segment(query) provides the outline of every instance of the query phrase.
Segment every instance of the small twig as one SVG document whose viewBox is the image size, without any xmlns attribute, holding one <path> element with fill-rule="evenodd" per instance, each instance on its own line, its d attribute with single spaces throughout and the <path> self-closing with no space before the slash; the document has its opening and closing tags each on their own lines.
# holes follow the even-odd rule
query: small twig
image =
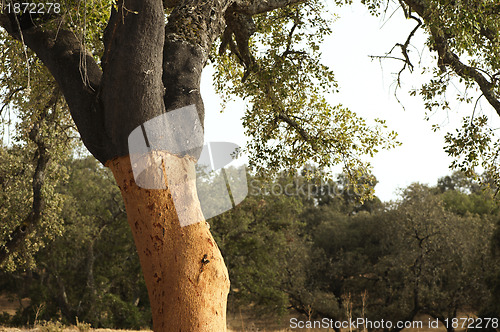
<svg viewBox="0 0 500 332">
<path fill-rule="evenodd" d="M 25 87 L 21 87 L 12 91 L 9 95 L 5 100 L 5 102 L 0 110 L 0 115 L 2 114 L 6 106 L 7 107 L 9 105 L 11 100 L 16 93 L 25 89 Z"/>
<path fill-rule="evenodd" d="M 480 98 L 484 96 L 483 92 L 477 99 L 475 103 L 475 105 L 473 109 L 473 112 L 471 118 L 470 124 L 473 125 L 473 121 L 475 114 L 476 108 L 480 99 Z"/>
</svg>

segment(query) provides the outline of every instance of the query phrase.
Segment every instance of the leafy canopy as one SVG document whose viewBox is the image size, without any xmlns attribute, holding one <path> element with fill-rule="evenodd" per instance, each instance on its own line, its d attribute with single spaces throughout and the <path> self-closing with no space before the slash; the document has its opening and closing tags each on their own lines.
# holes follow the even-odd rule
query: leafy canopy
<svg viewBox="0 0 500 332">
<path fill-rule="evenodd" d="M 238 54 L 225 51 L 214 60 L 216 89 L 222 96 L 224 106 L 231 98 L 238 97 L 244 100 L 247 106 L 243 121 L 247 136 L 252 138 L 246 149 L 251 167 L 257 171 L 268 176 L 274 175 L 284 170 L 289 171 L 302 167 L 308 163 L 313 163 L 329 177 L 331 166 L 341 164 L 353 182 L 357 182 L 362 178 L 372 178 L 364 156 L 373 156 L 380 149 L 389 149 L 399 144 L 394 131 L 388 132 L 384 121 L 378 119 L 371 125 L 341 104 L 331 105 L 327 100 L 327 96 L 334 94 L 339 88 L 332 69 L 322 64 L 320 46 L 326 36 L 332 33 L 331 28 L 334 18 L 321 1 L 310 1 L 255 16 L 255 33 L 249 41 L 249 47 L 252 58 L 249 65 L 242 59 L 242 65 L 238 65 Z M 360 191 L 368 191 L 370 186 L 363 186 Z"/>
</svg>

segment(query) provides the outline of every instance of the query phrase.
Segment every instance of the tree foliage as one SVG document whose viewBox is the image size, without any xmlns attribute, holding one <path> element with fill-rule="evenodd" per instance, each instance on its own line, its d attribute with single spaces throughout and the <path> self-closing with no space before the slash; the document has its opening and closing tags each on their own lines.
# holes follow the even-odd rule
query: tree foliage
<svg viewBox="0 0 500 332">
<path fill-rule="evenodd" d="M 495 250 L 498 246 L 494 232 L 498 217 L 497 203 L 491 194 L 458 173 L 440 180 L 436 188 L 415 184 L 405 188 L 399 202 L 385 203 L 374 200 L 360 204 L 356 194 L 341 179 L 324 183 L 303 173 L 294 177 L 283 176 L 271 181 L 249 175 L 249 197 L 234 209 L 209 220 L 211 229 L 224 255 L 232 281 L 228 308 L 232 314 L 249 309 L 259 317 L 286 314 L 290 308 L 309 317 L 328 317 L 334 319 L 346 319 L 346 308 L 352 308 L 352 317 L 364 317 L 374 320 L 409 320 L 424 313 L 440 319 L 456 317 L 458 312 L 466 310 L 494 318 L 498 314 L 497 279 L 499 274 Z M 33 265 L 12 271 L 3 270 L 1 289 L 14 296 L 30 298 L 31 304 L 9 322 L 19 324 L 32 323 L 37 312 L 39 320 L 61 319 L 67 323 L 75 323 L 75 317 L 96 327 L 138 328 L 148 326 L 151 320 L 145 286 L 118 192 L 108 171 L 91 158 L 69 161 L 65 164 L 69 179 L 55 188 L 63 198 L 61 233 L 32 257 Z M 199 185 L 211 187 L 210 180 Z"/>
<path fill-rule="evenodd" d="M 68 181 L 59 185 L 55 190 L 65 198 L 59 216 L 62 220 L 60 233 L 46 246 L 40 249 L 32 258 L 34 264 L 28 267 L 19 264 L 14 272 L 2 272 L 1 288 L 12 296 L 22 298 L 27 297 L 31 300 L 28 306 L 19 311 L 13 322 L 19 324 L 34 323 L 34 319 L 43 320 L 61 319 L 65 324 L 76 324 L 76 319 L 89 323 L 95 327 L 120 328 L 141 328 L 150 326 L 151 316 L 146 288 L 118 189 L 113 185 L 113 178 L 109 171 L 98 165 L 94 158 L 89 157 L 85 159 L 68 161 L 66 165 L 69 173 Z"/>
<path fill-rule="evenodd" d="M 249 165 L 257 171 L 268 176 L 274 175 L 284 170 L 292 171 L 308 163 L 313 163 L 323 170 L 326 176 L 334 176 L 329 171 L 333 165 L 343 165 L 351 181 L 356 182 L 364 177 L 372 177 L 365 156 L 373 156 L 380 149 L 389 149 L 399 144 L 394 131 L 389 132 L 383 120 L 376 119 L 373 126 L 341 104 L 331 105 L 325 98 L 338 91 L 338 84 L 331 69 L 321 63 L 320 44 L 332 31 L 333 15 L 326 10 L 324 4 L 318 1 L 309 1 L 271 12 L 257 15 L 252 29 L 253 33 L 249 41 L 247 59 L 238 52 L 225 52 L 226 42 L 234 48 L 232 41 L 222 40 L 219 51 L 221 55 L 215 59 L 216 90 L 223 96 L 224 104 L 233 97 L 243 98 L 247 106 L 243 121 L 246 135 L 252 138 L 246 149 L 249 156 Z M 361 185 L 359 191 L 370 190 L 369 186 Z"/>
<path fill-rule="evenodd" d="M 455 101 L 471 104 L 469 115 L 462 117 L 463 126 L 454 132 L 446 134 L 446 152 L 455 159 L 450 167 L 466 173 L 470 177 L 478 179 L 478 174 L 486 171 L 488 179 L 498 185 L 498 157 L 499 145 L 498 138 L 492 127 L 492 119 L 488 119 L 490 109 L 500 115 L 500 83 L 498 75 L 500 68 L 500 8 L 495 0 L 402 0 L 397 3 L 405 17 L 415 22 L 415 27 L 408 35 L 406 41 L 397 43 L 390 53 L 399 50 L 402 55 L 397 58 L 405 63 L 397 76 L 397 87 L 401 86 L 402 74 L 405 69 L 412 71 L 420 60 L 410 52 L 409 46 L 421 47 L 413 44 L 416 31 L 422 29 L 427 36 L 426 47 L 430 50 L 435 65 L 422 67 L 422 71 L 431 76 L 428 82 L 410 92 L 413 96 L 419 95 L 424 102 L 426 110 L 425 119 L 430 120 L 432 114 L 450 110 Z M 371 12 L 377 15 L 388 9 L 392 2 L 387 0 L 365 1 Z M 437 124 L 433 124 L 434 131 L 441 127 Z M 483 99 L 486 103 L 483 111 L 481 105 Z"/>
<path fill-rule="evenodd" d="M 2 197 L 1 204 L 4 211 L 0 244 L 1 261 L 10 258 L 9 269 L 32 265 L 32 254 L 61 232 L 61 220 L 60 216 L 64 199 L 54 188 L 68 176 L 64 163 L 75 144 L 73 125 L 67 111 L 67 107 L 60 91 L 46 69 L 39 60 L 30 57 L 28 69 L 31 75 L 26 75 L 27 68 L 17 65 L 18 58 L 24 55 L 21 47 L 10 40 L 2 40 L 3 48 L 0 60 L 2 71 L 0 76 L 2 107 L 1 132 L 3 140 L 1 145 L 2 161 L 1 169 L 2 179 Z"/>
</svg>

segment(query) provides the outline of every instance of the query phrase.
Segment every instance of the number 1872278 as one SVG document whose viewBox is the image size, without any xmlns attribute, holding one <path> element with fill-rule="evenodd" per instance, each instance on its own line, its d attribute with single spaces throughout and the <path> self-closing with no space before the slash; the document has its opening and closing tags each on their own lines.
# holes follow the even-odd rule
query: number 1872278
<svg viewBox="0 0 500 332">
<path fill-rule="evenodd" d="M 19 14 L 23 13 L 38 14 L 61 13 L 61 3 L 45 2 L 36 3 L 26 2 L 20 2 L 4 1 L 2 8 L 2 12 L 7 13 Z"/>
<path fill-rule="evenodd" d="M 444 323 L 446 328 L 452 327 L 455 329 L 460 328 L 464 329 L 476 328 L 474 329 L 490 328 L 497 329 L 499 326 L 499 318 L 477 318 L 463 317 L 461 318 L 454 318 L 450 319 L 448 318 L 444 319 Z"/>
</svg>

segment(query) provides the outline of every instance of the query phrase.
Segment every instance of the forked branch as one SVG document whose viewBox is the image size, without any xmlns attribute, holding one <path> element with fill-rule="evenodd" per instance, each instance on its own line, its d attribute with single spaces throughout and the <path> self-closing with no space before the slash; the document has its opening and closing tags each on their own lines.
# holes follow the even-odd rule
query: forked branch
<svg viewBox="0 0 500 332">
<path fill-rule="evenodd" d="M 448 43 L 448 39 L 454 37 L 445 34 L 436 24 L 432 24 L 431 12 L 425 1 L 419 0 L 400 0 L 408 6 L 408 12 L 412 11 L 416 13 L 428 24 L 433 43 L 432 48 L 438 52 L 438 65 L 441 70 L 445 71 L 447 66 L 451 68 L 457 75 L 466 80 L 474 80 L 478 85 L 482 93 L 489 103 L 496 111 L 500 116 L 500 102 L 499 97 L 495 91 L 497 80 L 496 76 L 487 74 L 490 80 L 483 74 L 483 70 L 468 65 L 461 61 L 458 55 L 451 50 Z M 494 37 L 488 36 L 489 32 L 485 30 L 481 32 L 489 39 Z"/>
</svg>

